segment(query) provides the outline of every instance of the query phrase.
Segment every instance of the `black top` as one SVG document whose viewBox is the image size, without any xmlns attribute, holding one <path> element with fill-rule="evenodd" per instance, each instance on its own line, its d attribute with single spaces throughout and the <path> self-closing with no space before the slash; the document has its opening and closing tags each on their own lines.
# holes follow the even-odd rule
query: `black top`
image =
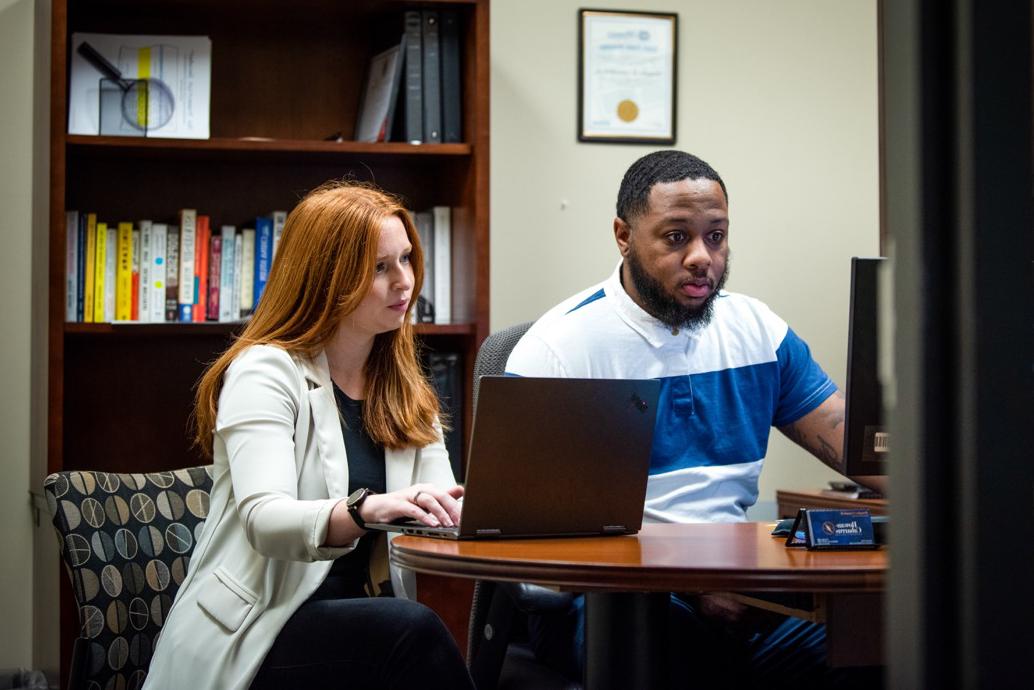
<svg viewBox="0 0 1034 690">
<path fill-rule="evenodd" d="M 376 493 L 384 493 L 386 489 L 385 450 L 367 435 L 362 419 L 363 402 L 351 399 L 334 384 L 334 393 L 341 420 L 343 436 L 346 450 L 349 476 L 348 494 L 360 488 L 367 488 Z M 373 541 L 376 537 L 376 533 L 365 533 L 356 548 L 347 554 L 336 559 L 330 571 L 330 576 L 341 579 L 345 589 L 356 595 L 361 595 L 367 580 L 368 563 Z"/>
<path fill-rule="evenodd" d="M 342 423 L 342 430 L 347 456 L 349 475 L 348 493 L 351 493 L 360 488 L 367 488 L 376 493 L 384 493 L 386 489 L 385 455 L 383 447 L 379 446 L 366 432 L 362 417 L 363 401 L 354 400 L 347 396 L 341 389 L 334 385 L 335 396 Z"/>
</svg>

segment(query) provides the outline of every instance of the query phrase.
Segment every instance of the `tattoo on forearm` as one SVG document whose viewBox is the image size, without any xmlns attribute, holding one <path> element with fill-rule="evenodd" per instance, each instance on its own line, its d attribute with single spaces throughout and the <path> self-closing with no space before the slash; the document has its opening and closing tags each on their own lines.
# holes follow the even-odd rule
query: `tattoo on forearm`
<svg viewBox="0 0 1034 690">
<path fill-rule="evenodd" d="M 836 406 L 828 410 L 818 419 L 813 421 L 808 427 L 813 430 L 812 434 L 807 433 L 804 424 L 796 423 L 779 428 L 789 439 L 809 451 L 825 464 L 842 474 L 845 470 L 842 451 L 834 442 L 839 437 L 837 431 L 844 422 L 844 414 L 841 406 Z M 842 394 L 838 391 L 834 394 L 842 399 Z"/>
<path fill-rule="evenodd" d="M 820 460 L 835 470 L 842 473 L 844 471 L 841 451 L 833 446 L 824 438 L 820 435 L 816 436 L 817 445 L 809 448 Z"/>
</svg>

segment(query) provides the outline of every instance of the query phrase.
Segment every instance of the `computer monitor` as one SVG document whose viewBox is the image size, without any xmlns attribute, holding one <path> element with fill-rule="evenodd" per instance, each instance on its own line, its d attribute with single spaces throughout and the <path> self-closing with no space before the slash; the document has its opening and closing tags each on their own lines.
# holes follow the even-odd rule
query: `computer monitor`
<svg viewBox="0 0 1034 690">
<path fill-rule="evenodd" d="M 853 257 L 851 265 L 851 289 L 847 364 L 844 451 L 847 476 L 858 477 L 885 475 L 887 471 L 885 464 L 889 449 L 889 438 L 883 412 L 883 393 L 879 375 L 879 349 L 878 282 L 883 258 L 863 258 Z"/>
</svg>

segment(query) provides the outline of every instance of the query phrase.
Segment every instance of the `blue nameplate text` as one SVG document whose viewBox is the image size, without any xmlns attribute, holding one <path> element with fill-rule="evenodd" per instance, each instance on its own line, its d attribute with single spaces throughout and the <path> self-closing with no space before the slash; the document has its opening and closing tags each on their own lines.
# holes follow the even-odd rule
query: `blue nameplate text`
<svg viewBox="0 0 1034 690">
<path fill-rule="evenodd" d="M 871 515 L 868 509 L 801 509 L 787 538 L 786 546 L 804 546 L 810 549 L 840 550 L 853 549 L 872 549 L 878 546 L 875 541 Z"/>
</svg>

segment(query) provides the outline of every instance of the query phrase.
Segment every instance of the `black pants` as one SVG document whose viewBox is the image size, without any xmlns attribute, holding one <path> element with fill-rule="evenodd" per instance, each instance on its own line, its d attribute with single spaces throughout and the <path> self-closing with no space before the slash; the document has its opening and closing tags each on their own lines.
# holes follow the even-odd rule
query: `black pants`
<svg viewBox="0 0 1034 690">
<path fill-rule="evenodd" d="M 252 690 L 343 688 L 352 689 L 474 689 L 463 659 L 450 634 L 436 614 L 425 606 L 412 601 L 385 597 L 367 598 L 331 578 L 290 617 L 271 648 L 251 685 Z"/>
</svg>

